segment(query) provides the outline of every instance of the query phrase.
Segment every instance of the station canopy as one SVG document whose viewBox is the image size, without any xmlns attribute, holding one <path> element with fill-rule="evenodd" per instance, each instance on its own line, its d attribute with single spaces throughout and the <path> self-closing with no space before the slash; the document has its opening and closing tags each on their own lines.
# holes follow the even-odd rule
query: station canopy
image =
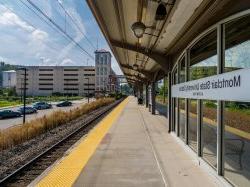
<svg viewBox="0 0 250 187">
<path fill-rule="evenodd" d="M 221 19 L 239 10 L 243 4 L 239 5 L 236 1 L 224 0 L 87 0 L 88 4 L 100 27 L 114 55 L 129 83 L 134 84 L 159 80 L 169 72 L 177 58 L 189 43 L 204 30 Z"/>
</svg>

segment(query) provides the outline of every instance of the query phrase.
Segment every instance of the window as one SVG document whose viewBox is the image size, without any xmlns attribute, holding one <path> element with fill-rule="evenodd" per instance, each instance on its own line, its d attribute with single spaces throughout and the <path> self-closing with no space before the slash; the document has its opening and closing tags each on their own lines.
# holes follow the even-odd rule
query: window
<svg viewBox="0 0 250 187">
<path fill-rule="evenodd" d="M 103 75 L 103 67 L 101 67 L 100 70 L 100 75 Z"/>
<path fill-rule="evenodd" d="M 173 125 L 174 131 L 177 131 L 178 125 L 178 111 L 177 102 L 178 98 L 173 98 L 173 103 L 174 107 L 173 114 Z M 178 74 L 177 69 L 176 67 L 173 73 L 173 84 L 177 84 L 178 82 Z"/>
<path fill-rule="evenodd" d="M 185 140 L 185 129 L 186 117 L 185 100 L 184 98 L 179 98 L 179 125 L 180 135 L 181 139 Z M 185 59 L 184 57 L 180 60 L 179 65 L 179 83 L 185 82 L 186 76 L 186 70 Z"/>
<path fill-rule="evenodd" d="M 39 85 L 53 85 L 53 83 L 39 83 Z"/>
<path fill-rule="evenodd" d="M 65 86 L 72 86 L 70 85 L 74 86 L 77 86 L 79 84 L 77 83 L 64 83 Z"/>
<path fill-rule="evenodd" d="M 39 81 L 53 81 L 53 79 L 52 78 L 46 79 L 40 78 Z"/>
<path fill-rule="evenodd" d="M 250 101 L 224 101 L 224 113 L 223 122 L 225 129 L 224 140 L 224 144 L 225 152 L 224 157 L 225 163 L 224 162 L 225 171 L 224 169 L 225 177 L 228 179 L 236 186 L 249 186 L 250 176 L 250 132 Z M 224 71 L 228 72 L 240 69 L 250 68 L 250 17 L 249 15 L 229 22 L 225 24 L 225 64 Z"/>
<path fill-rule="evenodd" d="M 64 69 L 64 71 L 78 71 L 78 69 Z"/>
<path fill-rule="evenodd" d="M 53 88 L 39 88 L 39 90 L 53 90 Z"/>
<path fill-rule="evenodd" d="M 39 71 L 53 71 L 53 69 L 39 69 Z"/>
<path fill-rule="evenodd" d="M 80 90 L 77 88 L 64 88 L 64 90 Z"/>
<path fill-rule="evenodd" d="M 105 55 L 104 58 L 104 64 L 107 65 L 107 55 Z"/>
<path fill-rule="evenodd" d="M 78 74 L 64 74 L 64 76 L 78 76 Z"/>
<path fill-rule="evenodd" d="M 90 84 L 84 83 L 84 86 L 95 86 L 95 84 L 91 84 L 90 82 Z"/>
<path fill-rule="evenodd" d="M 217 67 L 218 63 L 217 56 L 217 31 L 215 30 L 208 34 L 200 40 L 192 47 L 190 51 L 190 55 L 189 80 L 194 80 L 210 76 L 217 74 Z M 202 100 L 202 111 L 203 115 L 202 118 L 203 144 L 202 150 L 203 158 L 210 163 L 213 167 L 217 168 L 217 121 L 216 123 L 217 117 L 217 105 L 216 101 L 206 100 Z M 195 129 L 196 124 L 195 120 L 198 116 L 191 112 L 197 110 L 192 106 L 197 107 L 191 104 L 189 116 L 189 128 Z"/>
<path fill-rule="evenodd" d="M 64 81 L 67 81 L 65 82 L 70 81 L 78 81 L 78 79 L 64 79 Z"/>
<path fill-rule="evenodd" d="M 53 76 L 53 74 L 39 74 L 39 76 Z"/>
<path fill-rule="evenodd" d="M 195 151 L 197 151 L 197 132 L 198 126 L 197 119 L 198 121 L 197 106 L 197 100 L 195 99 L 190 99 L 189 101 L 188 99 L 189 105 L 189 112 L 188 116 L 189 120 L 188 131 L 188 145 Z"/>
<path fill-rule="evenodd" d="M 100 75 L 100 70 L 99 72 L 100 68 L 98 66 L 97 69 L 97 73 L 95 74 Z"/>
</svg>

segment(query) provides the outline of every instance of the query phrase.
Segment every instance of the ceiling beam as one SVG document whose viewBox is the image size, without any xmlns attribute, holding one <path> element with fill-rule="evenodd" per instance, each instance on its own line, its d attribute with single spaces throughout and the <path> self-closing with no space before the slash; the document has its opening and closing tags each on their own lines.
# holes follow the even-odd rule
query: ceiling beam
<svg viewBox="0 0 250 187">
<path fill-rule="evenodd" d="M 159 53 L 155 51 L 148 51 L 150 50 L 144 47 L 134 45 L 127 43 L 122 42 L 114 40 L 111 40 L 111 43 L 113 46 L 125 49 L 137 52 L 145 55 L 152 59 L 158 64 L 161 66 L 162 70 L 166 73 L 170 70 L 171 64 L 171 62 L 169 56 L 165 56 L 164 54 Z"/>
<path fill-rule="evenodd" d="M 153 75 L 153 73 L 152 72 L 141 69 L 135 70 L 132 66 L 121 64 L 121 67 L 124 68 L 132 70 L 142 74 L 148 78 L 148 79 L 152 79 Z"/>
</svg>

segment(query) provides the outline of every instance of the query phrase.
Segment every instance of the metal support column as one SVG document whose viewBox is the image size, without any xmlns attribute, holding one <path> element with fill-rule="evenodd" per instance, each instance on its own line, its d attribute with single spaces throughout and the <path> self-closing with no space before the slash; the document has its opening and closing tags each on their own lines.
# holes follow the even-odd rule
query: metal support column
<svg viewBox="0 0 250 187">
<path fill-rule="evenodd" d="M 218 99 L 217 114 L 217 171 L 218 175 L 224 175 L 224 134 L 223 115 L 223 110 L 224 106 L 223 101 L 219 100 Z M 217 29 L 217 47 L 218 61 L 218 65 L 217 74 L 219 74 L 223 73 L 223 70 L 225 58 L 224 52 L 225 48 L 225 43 L 224 39 L 225 33 L 224 25 L 219 25 Z"/>
<path fill-rule="evenodd" d="M 169 128 L 168 131 L 169 133 L 173 130 L 172 125 L 172 111 L 171 113 L 172 109 L 172 104 L 171 100 L 172 102 L 171 93 L 171 80 L 172 82 L 171 77 L 171 72 L 169 72 L 168 75 L 168 101 L 167 106 L 168 104 L 167 110 L 168 124 Z"/>
<path fill-rule="evenodd" d="M 202 123 L 203 119 L 202 104 L 202 100 L 198 99 L 200 100 L 197 100 L 197 127 L 197 153 L 199 157 L 202 157 L 203 150 L 202 152 L 203 146 L 203 127 Z"/>
<path fill-rule="evenodd" d="M 155 95 L 156 97 L 155 88 L 155 82 L 152 82 L 151 95 L 151 103 L 152 101 L 151 105 L 152 103 L 151 107 L 151 111 L 154 116 L 155 113 L 155 103 L 156 105 L 155 100 Z"/>
<path fill-rule="evenodd" d="M 146 84 L 146 99 L 145 97 L 146 105 L 147 109 L 149 106 L 149 95 L 148 88 L 148 84 Z"/>
</svg>

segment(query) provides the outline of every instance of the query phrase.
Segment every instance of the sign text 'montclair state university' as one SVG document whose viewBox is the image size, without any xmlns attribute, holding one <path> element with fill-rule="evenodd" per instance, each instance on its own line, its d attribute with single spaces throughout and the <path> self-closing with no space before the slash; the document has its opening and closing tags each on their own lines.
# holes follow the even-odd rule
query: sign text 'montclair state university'
<svg viewBox="0 0 250 187">
<path fill-rule="evenodd" d="M 250 101 L 250 69 L 241 69 L 243 70 L 238 70 L 231 72 L 218 75 L 200 79 L 199 80 L 191 81 L 175 85 L 172 86 L 172 97 L 189 98 L 199 99 L 222 100 L 245 101 Z"/>
</svg>

